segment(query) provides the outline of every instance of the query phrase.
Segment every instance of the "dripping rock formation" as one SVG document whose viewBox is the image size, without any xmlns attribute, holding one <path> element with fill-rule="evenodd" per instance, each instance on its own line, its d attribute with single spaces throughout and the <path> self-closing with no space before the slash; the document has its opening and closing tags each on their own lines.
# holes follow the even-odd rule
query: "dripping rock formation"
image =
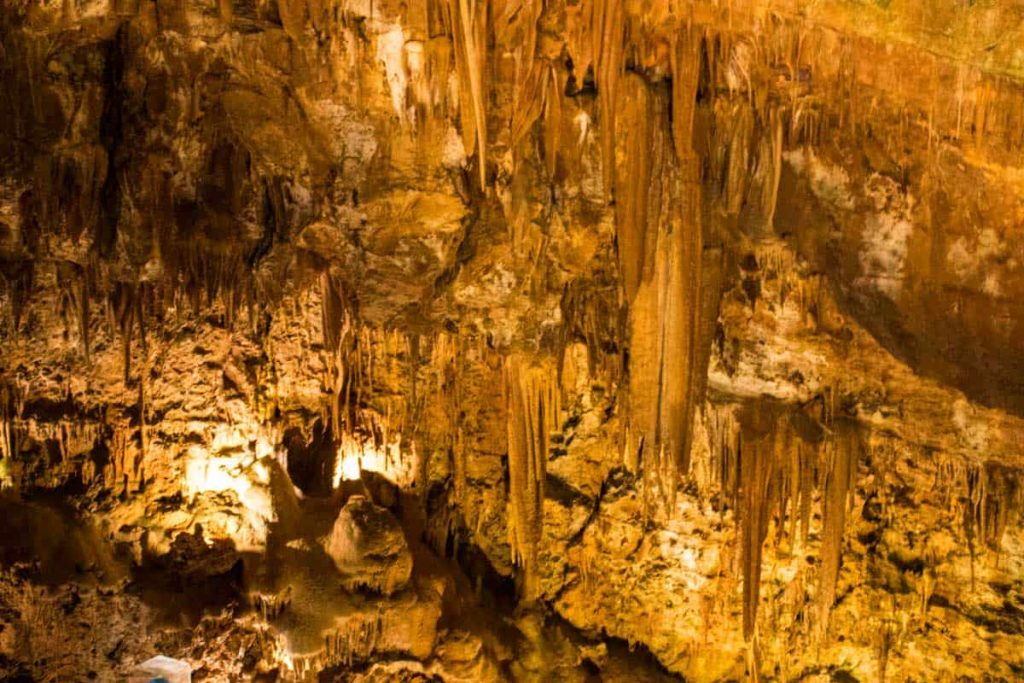
<svg viewBox="0 0 1024 683">
<path fill-rule="evenodd" d="M 156 656 L 176 659 L 195 681 L 1024 681 L 1024 4 L 1011 0 L 0 0 L 0 680 L 125 681 Z"/>
</svg>

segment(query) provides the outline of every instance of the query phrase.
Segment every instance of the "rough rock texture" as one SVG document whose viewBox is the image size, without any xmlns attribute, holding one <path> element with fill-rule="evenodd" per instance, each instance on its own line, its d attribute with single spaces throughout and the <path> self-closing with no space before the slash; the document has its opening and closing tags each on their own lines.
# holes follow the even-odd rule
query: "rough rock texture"
<svg viewBox="0 0 1024 683">
<path fill-rule="evenodd" d="M 397 520 L 385 509 L 360 496 L 352 496 L 346 503 L 335 522 L 326 546 L 327 553 L 335 563 L 348 589 L 368 588 L 388 596 L 408 584 L 413 568 L 413 560 L 402 530 Z"/>
<path fill-rule="evenodd" d="M 197 679 L 458 680 L 1016 680 L 1024 676 L 1024 334 L 1024 7 L 1012 0 L 967 2 L 882 0 L 494 0 L 3 0 L 0 38 L 0 677 L 114 680 L 157 653 L 189 661 Z M 345 580 L 354 557 L 372 564 L 371 579 Z M 354 544 L 344 519 L 370 534 Z"/>
</svg>

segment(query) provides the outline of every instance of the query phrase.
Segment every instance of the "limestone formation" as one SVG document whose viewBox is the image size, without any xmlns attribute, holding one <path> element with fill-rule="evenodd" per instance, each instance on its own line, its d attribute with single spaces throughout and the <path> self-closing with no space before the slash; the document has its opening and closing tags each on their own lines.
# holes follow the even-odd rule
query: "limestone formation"
<svg viewBox="0 0 1024 683">
<path fill-rule="evenodd" d="M 1010 0 L 1 0 L 0 22 L 0 680 L 124 680 L 157 655 L 185 663 L 195 680 L 484 681 L 1016 681 L 1024 675 L 1024 8 Z"/>
<path fill-rule="evenodd" d="M 399 523 L 387 510 L 376 505 L 361 496 L 353 496 L 346 503 L 335 522 L 326 546 L 327 553 L 334 562 L 343 578 L 343 584 L 350 590 L 369 589 L 389 596 L 408 584 L 413 568 L 413 560 Z"/>
</svg>

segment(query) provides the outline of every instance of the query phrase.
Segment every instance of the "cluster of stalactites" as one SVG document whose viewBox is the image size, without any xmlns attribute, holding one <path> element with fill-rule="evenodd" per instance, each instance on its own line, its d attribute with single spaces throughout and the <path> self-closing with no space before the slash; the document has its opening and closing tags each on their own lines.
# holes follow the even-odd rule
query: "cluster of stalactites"
<svg viewBox="0 0 1024 683">
<path fill-rule="evenodd" d="M 992 461 L 969 467 L 966 472 L 967 494 L 967 504 L 964 514 L 964 525 L 972 556 L 976 554 L 978 540 L 986 547 L 996 551 L 1000 549 L 1003 536 L 1008 526 L 1019 522 L 1024 508 L 1024 486 L 1016 469 Z"/>
<path fill-rule="evenodd" d="M 690 438 L 695 409 L 703 391 L 710 343 L 708 318 L 713 319 L 715 286 L 705 278 L 705 257 L 701 200 L 700 162 L 691 142 L 700 54 L 691 42 L 679 40 L 675 62 L 687 77 L 674 84 L 672 96 L 632 74 L 618 85 L 622 101 L 619 116 L 623 131 L 620 161 L 615 170 L 616 219 L 620 269 L 629 315 L 629 426 L 637 451 L 627 454 L 627 465 L 662 468 L 666 457 L 677 472 L 685 473 L 689 467 Z M 669 106 L 675 111 L 670 124 Z"/>
<path fill-rule="evenodd" d="M 127 386 L 135 378 L 142 385 L 147 377 L 142 369 L 149 361 L 148 333 L 151 327 L 181 324 L 191 316 L 195 319 L 202 310 L 219 312 L 223 326 L 233 330 L 242 312 L 248 313 L 249 329 L 258 334 L 257 318 L 260 307 L 252 278 L 238 277 L 238 273 L 246 273 L 241 256 L 236 254 L 211 255 L 193 247 L 174 251 L 174 258 L 162 259 L 154 272 L 134 279 L 118 279 L 113 274 L 114 267 L 91 254 L 81 263 L 69 260 L 55 260 L 45 278 L 52 278 L 55 309 L 64 327 L 64 340 L 87 365 L 91 362 L 93 340 L 107 338 L 121 343 L 123 377 Z M 18 324 L 12 320 L 14 332 L 18 332 Z M 42 284 L 48 284 L 49 279 L 39 278 Z"/>
<path fill-rule="evenodd" d="M 506 359 L 503 372 L 507 417 L 509 488 L 508 521 L 509 539 L 515 563 L 523 568 L 523 596 L 527 599 L 535 599 L 537 589 L 535 572 L 542 529 L 543 515 L 544 480 L 551 437 L 560 427 L 560 388 L 554 363 L 550 361 L 535 362 L 525 357 L 513 355 Z"/>
<path fill-rule="evenodd" d="M 57 487 L 69 480 L 75 479 L 90 484 L 99 481 L 106 487 L 126 495 L 138 489 L 145 477 L 145 466 L 139 441 L 135 438 L 137 429 L 126 416 L 118 420 L 100 422 L 88 417 L 66 417 L 52 421 L 38 418 L 25 411 L 30 389 L 27 382 L 17 380 L 0 384 L 0 490 L 7 488 L 17 489 L 26 478 L 25 461 L 17 455 L 27 450 L 39 450 L 45 464 L 40 470 L 31 469 L 32 485 Z M 32 462 L 27 465 L 33 469 L 38 463 Z"/>
<path fill-rule="evenodd" d="M 827 429 L 799 410 L 757 401 L 738 410 L 731 407 L 711 407 L 707 422 L 712 470 L 719 478 L 720 490 L 736 513 L 741 551 L 740 555 L 743 580 L 743 632 L 746 639 L 755 637 L 764 545 L 774 525 L 774 546 L 786 545 L 791 554 L 810 538 L 812 511 L 816 495 L 820 495 L 822 516 L 820 559 L 812 614 L 815 636 L 824 637 L 835 596 L 847 515 L 861 451 L 860 434 L 855 425 L 845 420 L 832 421 Z"/>
<path fill-rule="evenodd" d="M 0 490 L 10 487 L 13 483 L 13 475 L 12 471 L 14 456 L 18 451 L 18 431 L 16 425 L 21 418 L 24 411 L 25 387 L 4 383 L 0 387 Z"/>
<path fill-rule="evenodd" d="M 372 613 L 365 615 L 356 614 L 324 637 L 324 648 L 319 654 L 303 657 L 293 657 L 296 673 L 301 676 L 309 672 L 319 671 L 330 666 L 344 665 L 349 667 L 356 661 L 370 657 L 378 648 L 384 628 L 383 619 L 379 613 Z"/>
<path fill-rule="evenodd" d="M 324 384 L 327 398 L 321 420 L 330 426 L 331 438 L 339 450 L 338 468 L 343 465 L 343 456 L 369 449 L 382 459 L 389 471 L 403 472 L 401 481 L 408 482 L 413 478 L 409 468 L 414 468 L 416 432 L 425 400 L 442 398 L 444 382 L 418 384 L 417 378 L 420 368 L 420 336 L 362 324 L 341 278 L 335 274 L 324 272 L 320 279 L 321 325 L 325 363 Z M 445 363 L 454 363 L 454 353 L 438 348 L 446 342 L 436 342 L 427 367 L 436 375 L 449 371 Z"/>
<path fill-rule="evenodd" d="M 417 443 L 446 451 L 452 470 L 453 503 L 462 502 L 466 493 L 467 451 L 464 435 L 462 399 L 466 382 L 466 367 L 487 357 L 498 357 L 483 338 L 468 339 L 445 331 L 425 335 L 375 327 L 360 322 L 355 305 L 339 275 L 326 271 L 320 279 L 321 329 L 323 342 L 325 399 L 321 421 L 330 427 L 331 439 L 340 448 L 347 445 L 373 449 L 390 459 L 400 458 L 401 462 L 392 462 L 391 467 L 406 472 L 414 459 L 422 469 L 429 462 L 430 452 L 416 458 Z M 416 477 L 426 477 L 421 470 Z"/>
</svg>

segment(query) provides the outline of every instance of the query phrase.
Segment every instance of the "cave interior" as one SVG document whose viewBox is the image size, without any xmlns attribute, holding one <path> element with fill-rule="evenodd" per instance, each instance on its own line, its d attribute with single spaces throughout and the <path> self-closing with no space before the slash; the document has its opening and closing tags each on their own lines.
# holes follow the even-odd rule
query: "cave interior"
<svg viewBox="0 0 1024 683">
<path fill-rule="evenodd" d="M 7 681 L 325 681 L 361 683 L 1024 681 L 1024 1 L 1003 0 L 0 0 L 0 679 Z"/>
</svg>

